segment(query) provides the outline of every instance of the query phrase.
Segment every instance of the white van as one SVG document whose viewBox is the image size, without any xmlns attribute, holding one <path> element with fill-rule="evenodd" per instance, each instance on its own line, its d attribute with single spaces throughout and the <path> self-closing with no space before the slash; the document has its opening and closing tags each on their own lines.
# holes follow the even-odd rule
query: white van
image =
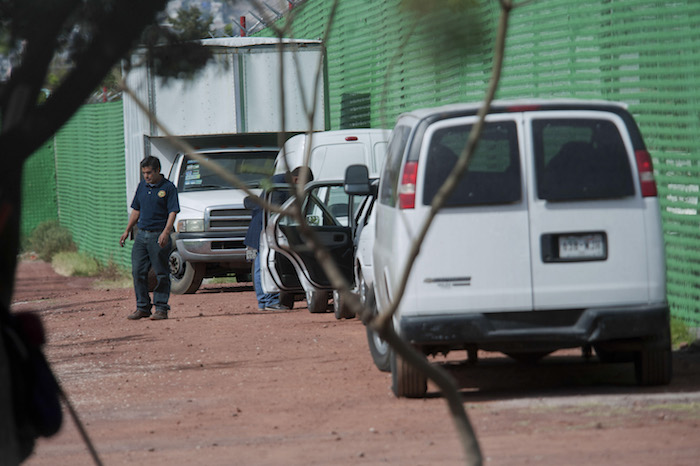
<svg viewBox="0 0 700 466">
<path fill-rule="evenodd" d="M 354 164 L 366 165 L 376 177 L 383 164 L 391 130 L 379 129 L 348 129 L 297 135 L 289 139 L 280 151 L 275 163 L 275 173 L 284 173 L 304 164 L 306 153 L 310 154 L 309 165 L 314 176 L 314 184 L 318 187 L 313 192 L 314 199 L 312 203 L 306 202 L 308 218 L 322 218 L 317 215 L 320 210 L 327 211 L 319 223 L 312 226 L 319 230 L 321 240 L 328 248 L 341 269 L 349 272 L 346 277 L 352 283 L 353 237 L 349 220 L 354 212 L 355 206 L 348 202 L 349 196 L 344 192 L 342 184 L 346 168 Z M 293 223 L 278 214 L 268 214 L 264 220 L 260 251 L 261 257 L 261 280 L 265 293 L 281 292 L 281 304 L 292 306 L 294 294 L 305 293 L 309 311 L 313 313 L 326 312 L 333 288 L 316 260 L 313 251 L 300 251 L 300 238 Z M 338 308 L 340 300 L 336 300 L 336 317 L 351 317 L 347 310 Z M 284 156 L 287 162 L 285 167 Z"/>
<path fill-rule="evenodd" d="M 344 180 L 346 166 L 357 164 L 366 165 L 372 176 L 377 176 L 383 165 L 389 138 L 390 130 L 382 129 L 347 129 L 340 130 L 299 134 L 288 139 L 279 153 L 275 162 L 275 174 L 284 173 L 287 168 L 291 170 L 303 164 L 306 153 L 310 153 L 309 165 L 314 175 L 314 180 Z M 286 157 L 288 167 L 284 163 L 283 158 Z"/>
<path fill-rule="evenodd" d="M 602 361 L 634 360 L 639 384 L 667 384 L 671 377 L 671 354 L 664 251 L 660 212 L 651 160 L 635 122 L 623 104 L 598 101 L 565 100 L 494 102 L 470 166 L 433 222 L 422 245 L 393 322 L 397 333 L 427 355 L 465 349 L 472 360 L 478 349 L 501 352 L 521 360 L 536 360 L 558 349 L 581 347 L 588 353 L 593 348 Z M 409 248 L 426 217 L 437 192 L 463 150 L 481 103 L 417 110 L 400 116 L 393 131 L 378 193 L 374 250 L 374 289 L 379 313 L 399 298 L 397 288 L 408 259 Z M 426 378 L 394 355 L 390 355 L 393 389 L 397 396 L 424 396 L 426 389 Z"/>
</svg>

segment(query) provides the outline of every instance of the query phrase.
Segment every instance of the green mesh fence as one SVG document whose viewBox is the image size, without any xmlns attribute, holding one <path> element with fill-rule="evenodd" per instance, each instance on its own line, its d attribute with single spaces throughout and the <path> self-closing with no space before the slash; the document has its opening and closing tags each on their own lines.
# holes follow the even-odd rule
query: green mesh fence
<svg viewBox="0 0 700 466">
<path fill-rule="evenodd" d="M 22 182 L 22 203 L 21 234 L 22 238 L 26 238 L 35 229 L 37 225 L 45 221 L 58 219 L 55 174 L 54 143 L 50 141 L 28 158 L 24 166 Z"/>
<path fill-rule="evenodd" d="M 700 194 L 700 91 L 696 85 L 700 72 L 700 29 L 694 28 L 700 19 L 700 2 L 693 0 L 663 1 L 641 0 L 603 0 L 579 2 L 568 0 L 542 0 L 515 11 L 510 20 L 505 66 L 497 98 L 560 97 L 599 98 L 626 102 L 639 122 L 654 161 L 663 216 L 668 268 L 668 295 L 673 314 L 691 324 L 700 324 L 700 225 L 697 217 Z M 399 113 L 421 107 L 482 99 L 490 76 L 493 40 L 499 13 L 498 1 L 431 2 L 388 0 L 355 0 L 340 3 L 328 44 L 328 86 L 332 129 L 351 126 L 391 127 Z M 128 250 L 114 247 L 126 221 L 121 103 L 87 105 L 56 137 L 57 194 L 60 220 L 71 229 L 80 248 L 104 261 L 111 259 L 121 265 L 129 265 Z M 333 3 L 326 0 L 309 0 L 296 8 L 291 37 L 322 38 Z M 25 173 L 26 226 L 42 195 L 26 187 L 31 169 Z M 474 5 L 458 12 L 434 6 L 447 4 Z M 423 7 L 425 11 L 411 12 L 402 6 L 409 3 Z M 362 102 L 360 110 L 347 102 Z M 259 35 L 272 35 L 268 30 Z"/>
<path fill-rule="evenodd" d="M 59 221 L 72 231 L 74 240 L 81 250 L 93 256 L 105 265 L 111 262 L 126 268 L 130 263 L 130 249 L 119 247 L 118 241 L 127 221 L 125 186 L 125 170 L 122 101 L 117 102 L 85 105 L 60 131 L 55 137 L 56 159 L 56 179 L 58 198 Z"/>
<path fill-rule="evenodd" d="M 689 323 L 700 324 L 700 226 L 698 220 L 700 141 L 700 91 L 697 84 L 700 73 L 700 29 L 695 27 L 700 21 L 700 2 L 696 0 L 661 1 L 645 0 L 541 0 L 514 11 L 510 20 L 505 63 L 498 98 L 569 97 L 626 101 L 639 123 L 655 163 L 667 247 L 668 295 L 673 314 Z M 388 0 L 356 0 L 340 3 L 327 45 L 331 127 L 336 130 L 357 116 L 343 114 L 351 96 L 364 96 L 364 115 L 374 127 L 390 127 L 401 112 L 441 104 L 482 99 L 490 77 L 493 41 L 500 11 L 496 0 L 453 2 L 431 2 Z M 326 0 L 309 0 L 296 9 L 290 36 L 305 38 L 322 38 L 333 3 Z M 445 4 L 458 4 L 462 11 L 450 11 Z M 422 11 L 408 11 L 405 4 L 417 5 Z M 274 35 L 268 29 L 259 35 Z"/>
</svg>

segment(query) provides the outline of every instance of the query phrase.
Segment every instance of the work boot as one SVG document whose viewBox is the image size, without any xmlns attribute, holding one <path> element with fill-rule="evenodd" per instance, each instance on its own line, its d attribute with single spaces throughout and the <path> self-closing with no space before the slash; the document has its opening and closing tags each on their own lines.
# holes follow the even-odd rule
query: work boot
<svg viewBox="0 0 700 466">
<path fill-rule="evenodd" d="M 150 320 L 163 320 L 168 319 L 168 316 L 167 311 L 160 310 L 156 310 L 156 311 L 150 318 Z"/>
<path fill-rule="evenodd" d="M 143 318 L 147 318 L 151 316 L 151 312 L 139 309 L 136 310 L 136 311 L 131 314 L 129 314 L 127 318 L 130 320 L 137 320 Z"/>
</svg>

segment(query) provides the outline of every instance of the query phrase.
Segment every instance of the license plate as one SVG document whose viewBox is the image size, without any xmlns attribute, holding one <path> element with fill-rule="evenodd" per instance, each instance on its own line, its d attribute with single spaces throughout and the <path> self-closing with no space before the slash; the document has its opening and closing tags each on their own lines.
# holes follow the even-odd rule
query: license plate
<svg viewBox="0 0 700 466">
<path fill-rule="evenodd" d="M 559 249 L 559 259 L 601 259 L 606 257 L 606 252 L 605 241 L 602 234 L 586 234 L 584 235 L 563 235 L 558 237 Z"/>
</svg>

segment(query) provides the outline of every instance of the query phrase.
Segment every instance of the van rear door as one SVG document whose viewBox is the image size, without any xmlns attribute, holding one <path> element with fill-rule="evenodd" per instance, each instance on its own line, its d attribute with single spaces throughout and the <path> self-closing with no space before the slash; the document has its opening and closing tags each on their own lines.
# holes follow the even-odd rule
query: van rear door
<svg viewBox="0 0 700 466">
<path fill-rule="evenodd" d="M 533 293 L 535 310 L 575 308 L 577 303 L 589 307 L 648 301 L 647 243 L 644 216 L 645 205 L 640 194 L 638 179 L 634 174 L 635 160 L 631 141 L 621 117 L 604 111 L 569 110 L 525 113 L 524 117 L 532 155 L 529 189 Z"/>
<path fill-rule="evenodd" d="M 472 158 L 468 169 L 447 201 L 445 208 L 436 215 L 412 272 L 408 288 L 410 296 L 402 306 L 402 314 L 485 312 L 527 311 L 532 309 L 529 226 L 524 183 L 521 127 L 513 115 L 498 114 L 489 116 L 476 151 Z M 424 219 L 438 190 L 455 165 L 457 158 L 464 148 L 476 117 L 464 117 L 435 122 L 426 131 L 418 168 L 419 174 L 415 214 L 403 209 L 404 214 Z M 410 221 L 411 229 L 416 230 L 418 222 Z"/>
</svg>

